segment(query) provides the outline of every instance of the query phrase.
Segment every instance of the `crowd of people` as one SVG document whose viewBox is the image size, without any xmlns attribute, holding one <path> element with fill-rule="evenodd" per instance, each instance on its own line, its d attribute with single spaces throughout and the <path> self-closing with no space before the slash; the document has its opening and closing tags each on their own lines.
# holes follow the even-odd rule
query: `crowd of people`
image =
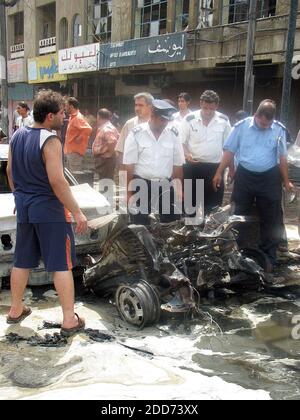
<svg viewBox="0 0 300 420">
<path fill-rule="evenodd" d="M 260 218 L 261 234 L 261 247 L 272 263 L 276 264 L 276 251 L 284 236 L 282 201 L 282 188 L 290 191 L 293 187 L 289 180 L 287 160 L 287 131 L 281 123 L 275 120 L 277 106 L 270 98 L 261 102 L 254 116 L 248 116 L 243 111 L 238 113 L 236 124 L 232 127 L 229 118 L 219 111 L 220 99 L 216 92 L 208 90 L 201 95 L 198 111 L 192 112 L 191 107 L 191 95 L 182 92 L 178 96 L 178 108 L 168 99 L 155 99 L 149 92 L 138 93 L 134 98 L 135 116 L 124 124 L 121 130 L 112 123 L 113 113 L 104 108 L 97 112 L 97 131 L 92 146 L 96 172 L 100 179 L 114 179 L 117 168 L 127 172 L 127 199 L 129 208 L 135 207 L 131 217 L 131 223 L 149 225 L 149 216 L 154 210 L 159 213 L 161 222 L 168 223 L 188 215 L 190 220 L 196 220 L 200 207 L 203 217 L 222 204 L 224 199 L 224 173 L 228 168 L 230 177 L 234 182 L 232 200 L 235 205 L 235 214 L 249 216 L 255 207 Z M 30 309 L 23 306 L 22 299 L 29 275 L 29 270 L 37 267 L 42 256 L 47 271 L 54 272 L 54 280 L 63 309 L 62 333 L 68 336 L 84 328 L 84 320 L 74 313 L 74 289 L 71 270 L 74 265 L 75 251 L 70 212 L 75 220 L 78 234 L 87 230 L 87 221 L 78 206 L 64 177 L 63 154 L 67 168 L 74 173 L 81 170 L 93 128 L 86 117 L 81 114 L 77 98 L 63 99 L 60 95 L 51 91 L 42 91 L 36 97 L 32 113 L 24 102 L 17 107 L 16 131 L 11 140 L 8 167 L 8 176 L 11 188 L 15 195 L 18 225 L 15 261 L 11 279 L 12 293 L 12 307 L 7 319 L 7 323 L 19 323 L 30 314 Z M 153 191 L 158 191 L 155 210 L 153 208 Z M 182 212 L 176 211 L 179 203 L 184 203 Z M 169 208 L 165 206 L 164 199 L 169 196 Z"/>
</svg>

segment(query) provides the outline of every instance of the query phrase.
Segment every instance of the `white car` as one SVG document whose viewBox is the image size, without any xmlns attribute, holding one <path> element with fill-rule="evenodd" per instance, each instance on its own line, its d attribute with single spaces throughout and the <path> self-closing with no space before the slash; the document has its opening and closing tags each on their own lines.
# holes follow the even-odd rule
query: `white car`
<svg viewBox="0 0 300 420">
<path fill-rule="evenodd" d="M 3 278 L 9 276 L 12 267 L 16 238 L 16 217 L 14 214 L 14 196 L 10 193 L 1 193 L 1 184 L 0 187 L 0 280 L 0 290 Z M 73 176 L 66 170 L 66 176 L 71 186 L 71 190 L 81 209 L 89 221 L 93 220 L 105 215 L 111 214 L 111 208 L 109 203 L 105 197 L 87 184 L 79 185 Z M 100 245 L 105 239 L 107 235 L 108 225 L 104 223 L 104 226 L 96 230 L 89 229 L 87 233 L 83 235 L 76 235 L 75 238 L 77 259 L 79 264 L 84 257 L 89 254 L 100 254 Z M 42 263 L 39 268 L 33 271 L 30 278 L 29 285 L 39 285 L 52 283 L 52 275 L 46 273 Z M 8 145 L 1 144 L 0 147 L 0 163 L 6 162 L 8 158 Z M 4 179 L 2 166 L 2 178 L 2 184 Z"/>
</svg>

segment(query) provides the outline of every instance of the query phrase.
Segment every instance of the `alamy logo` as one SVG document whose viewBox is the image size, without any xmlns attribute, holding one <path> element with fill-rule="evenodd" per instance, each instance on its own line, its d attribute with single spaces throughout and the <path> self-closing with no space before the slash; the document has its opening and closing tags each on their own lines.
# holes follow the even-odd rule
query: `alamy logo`
<svg viewBox="0 0 300 420">
<path fill-rule="evenodd" d="M 299 80 L 300 78 L 300 55 L 295 55 L 293 58 L 293 64 L 295 64 L 295 65 L 292 70 L 292 78 L 295 80 Z"/>
<path fill-rule="evenodd" d="M 292 338 L 295 340 L 300 340 L 300 315 L 296 316 L 294 316 L 292 320 L 292 324 L 295 325 L 295 326 L 292 331 Z"/>
</svg>

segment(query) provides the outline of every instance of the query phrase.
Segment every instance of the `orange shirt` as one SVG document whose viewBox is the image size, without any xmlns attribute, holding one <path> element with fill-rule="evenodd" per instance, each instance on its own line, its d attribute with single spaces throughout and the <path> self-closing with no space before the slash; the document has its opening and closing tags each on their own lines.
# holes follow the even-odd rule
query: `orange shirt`
<svg viewBox="0 0 300 420">
<path fill-rule="evenodd" d="M 67 154 L 77 153 L 83 156 L 85 155 L 87 148 L 89 139 L 92 133 L 92 127 L 88 123 L 81 113 L 79 111 L 74 114 L 70 116 L 69 123 L 67 130 L 65 142 L 64 153 Z"/>
<path fill-rule="evenodd" d="M 96 138 L 93 145 L 93 156 L 100 156 L 104 158 L 109 158 L 113 156 L 115 152 L 115 148 L 117 144 L 119 137 L 119 133 L 115 127 L 114 127 L 110 121 L 100 126 L 97 132 Z"/>
</svg>

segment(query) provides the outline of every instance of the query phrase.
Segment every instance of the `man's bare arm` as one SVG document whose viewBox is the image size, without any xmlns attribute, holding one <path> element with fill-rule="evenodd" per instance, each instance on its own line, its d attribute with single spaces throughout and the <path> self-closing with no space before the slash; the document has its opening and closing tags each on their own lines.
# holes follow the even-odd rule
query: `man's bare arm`
<svg viewBox="0 0 300 420">
<path fill-rule="evenodd" d="M 290 182 L 289 177 L 288 164 L 287 159 L 285 156 L 281 156 L 280 159 L 280 171 L 283 183 L 285 187 L 286 191 L 290 192 L 294 187 L 292 183 Z"/>
<path fill-rule="evenodd" d="M 124 168 L 127 173 L 127 204 L 134 193 L 131 191 L 129 191 L 131 181 L 133 180 L 135 165 L 124 165 Z"/>
<path fill-rule="evenodd" d="M 72 193 L 69 185 L 66 179 L 65 179 L 62 161 L 62 146 L 60 141 L 57 137 L 47 142 L 44 148 L 43 153 L 47 173 L 50 184 L 55 194 L 60 201 L 72 214 L 77 225 L 76 229 L 76 233 L 84 233 L 87 229 L 87 220 L 86 218 L 80 209 Z"/>
<path fill-rule="evenodd" d="M 216 191 L 220 188 L 224 172 L 227 167 L 231 167 L 234 161 L 234 154 L 228 151 L 225 151 L 223 155 L 223 158 L 217 171 L 215 176 L 213 180 L 213 186 L 215 191 Z"/>
<path fill-rule="evenodd" d="M 175 189 L 175 193 L 178 200 L 178 201 L 182 201 L 183 199 L 183 167 L 175 166 L 173 168 L 173 177 L 172 175 L 173 180 L 173 184 Z"/>
</svg>

